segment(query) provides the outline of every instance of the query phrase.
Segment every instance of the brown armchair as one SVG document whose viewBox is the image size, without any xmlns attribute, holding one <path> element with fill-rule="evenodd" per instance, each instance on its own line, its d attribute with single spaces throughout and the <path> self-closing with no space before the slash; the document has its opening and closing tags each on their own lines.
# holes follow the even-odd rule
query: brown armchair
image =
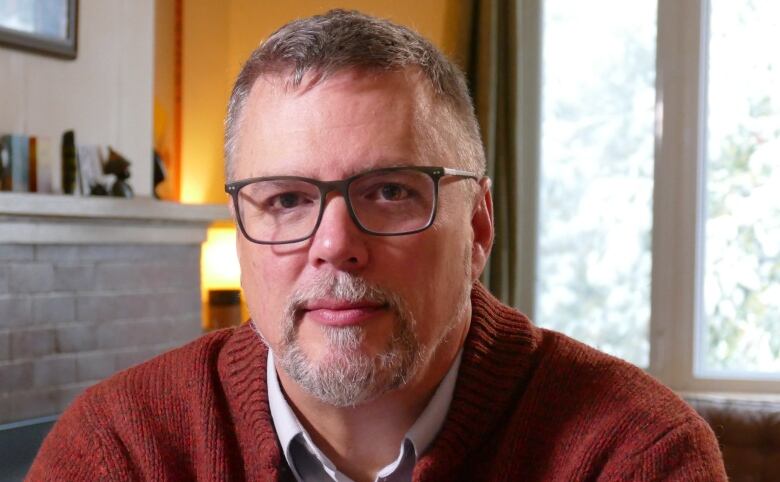
<svg viewBox="0 0 780 482">
<path fill-rule="evenodd" d="M 780 482 L 780 397 L 763 399 L 753 398 L 744 398 L 736 399 L 732 396 L 693 394 L 683 394 L 685 400 L 710 424 L 718 439 L 723 455 L 727 473 L 731 482 Z"/>
</svg>

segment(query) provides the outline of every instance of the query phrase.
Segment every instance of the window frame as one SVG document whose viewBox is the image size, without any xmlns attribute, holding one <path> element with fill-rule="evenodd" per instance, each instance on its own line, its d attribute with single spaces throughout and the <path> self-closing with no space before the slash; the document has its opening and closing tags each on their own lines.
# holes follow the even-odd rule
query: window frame
<svg viewBox="0 0 780 482">
<path fill-rule="evenodd" d="M 709 42 L 709 0 L 658 0 L 656 60 L 656 104 L 653 201 L 651 290 L 649 332 L 650 354 L 648 372 L 678 392 L 780 393 L 780 378 L 749 374 L 750 379 L 702 373 L 698 355 L 703 348 L 702 290 L 705 231 L 707 92 L 707 53 Z M 517 9 L 517 26 L 536 20 L 535 38 L 524 37 L 517 64 L 519 68 L 516 111 L 522 121 L 519 131 L 520 140 L 537 139 L 532 148 L 518 153 L 518 163 L 523 171 L 536 175 L 523 183 L 537 195 L 536 203 L 518 207 L 518 226 L 533 226 L 532 237 L 538 242 L 538 176 L 541 160 L 538 149 L 538 137 L 541 132 L 540 105 L 542 96 L 540 79 L 543 26 L 543 0 L 521 0 Z M 519 273 L 520 305 L 533 319 L 536 291 L 536 263 L 526 262 L 527 269 Z M 520 250 L 536 256 L 536 244 L 527 242 L 529 250 Z"/>
</svg>

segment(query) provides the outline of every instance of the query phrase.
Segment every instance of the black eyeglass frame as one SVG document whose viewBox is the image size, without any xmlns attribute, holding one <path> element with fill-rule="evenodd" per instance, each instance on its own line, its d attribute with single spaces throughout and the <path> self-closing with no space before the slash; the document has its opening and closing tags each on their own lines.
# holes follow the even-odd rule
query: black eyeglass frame
<svg viewBox="0 0 780 482">
<path fill-rule="evenodd" d="M 428 229 L 435 221 L 438 205 L 439 182 L 442 177 L 452 176 L 480 181 L 483 176 L 462 170 L 437 166 L 398 166 L 371 170 L 360 173 L 341 180 L 325 181 L 299 176 L 273 176 L 249 178 L 232 182 L 225 184 L 225 192 L 231 196 L 238 225 L 245 238 L 257 244 L 268 245 L 290 244 L 307 240 L 315 234 L 321 222 L 326 204 L 325 199 L 330 192 L 336 191 L 341 194 L 344 199 L 350 217 L 359 230 L 368 234 L 379 236 L 398 236 L 414 234 Z M 369 174 L 385 173 L 402 170 L 413 170 L 427 174 L 433 181 L 434 191 L 433 206 L 430 218 L 424 226 L 413 230 L 396 233 L 383 233 L 370 230 L 363 226 L 355 213 L 348 192 L 349 187 L 352 182 Z M 285 180 L 306 182 L 317 187 L 320 193 L 320 204 L 317 220 L 311 232 L 305 236 L 285 241 L 264 241 L 256 240 L 248 234 L 243 224 L 238 198 L 239 192 L 244 186 L 263 181 L 282 181 Z"/>
</svg>

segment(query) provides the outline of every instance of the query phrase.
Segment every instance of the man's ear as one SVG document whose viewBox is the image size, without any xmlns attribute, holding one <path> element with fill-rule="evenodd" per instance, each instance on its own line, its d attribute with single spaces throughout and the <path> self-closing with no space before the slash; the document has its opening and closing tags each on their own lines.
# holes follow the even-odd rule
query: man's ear
<svg viewBox="0 0 780 482">
<path fill-rule="evenodd" d="M 476 281 L 483 272 L 492 248 L 494 236 L 493 211 L 493 207 L 491 191 L 491 180 L 487 177 L 483 177 L 479 182 L 479 191 L 478 198 L 472 213 L 471 221 L 474 238 L 473 238 L 471 258 L 472 266 L 472 282 Z"/>
</svg>

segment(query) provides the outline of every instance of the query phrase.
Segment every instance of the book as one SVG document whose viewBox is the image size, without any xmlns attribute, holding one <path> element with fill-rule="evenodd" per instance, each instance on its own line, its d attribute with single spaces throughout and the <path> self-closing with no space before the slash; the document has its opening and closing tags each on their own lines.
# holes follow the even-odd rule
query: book
<svg viewBox="0 0 780 482">
<path fill-rule="evenodd" d="M 11 136 L 5 135 L 0 138 L 0 190 L 5 191 L 10 191 L 12 186 L 11 155 Z"/>
<path fill-rule="evenodd" d="M 17 192 L 25 192 L 29 191 L 29 137 L 21 135 L 13 135 L 11 146 L 12 178 L 12 191 Z"/>
<path fill-rule="evenodd" d="M 59 153 L 52 138 L 46 137 L 36 137 L 36 153 L 35 153 L 37 168 L 36 191 L 42 193 L 62 194 L 62 164 Z"/>
<path fill-rule="evenodd" d="M 37 138 L 31 135 L 28 139 L 28 192 L 37 192 L 37 177 L 38 173 L 37 150 Z"/>
<path fill-rule="evenodd" d="M 21 135 L 5 135 L 0 142 L 2 151 L 0 153 L 0 166 L 2 166 L 2 172 L 1 179 L 2 190 L 18 192 L 29 192 L 29 137 Z"/>
<path fill-rule="evenodd" d="M 77 151 L 74 132 L 73 130 L 65 131 L 62 137 L 61 150 L 61 161 L 62 185 L 63 193 L 68 194 L 76 194 L 78 186 L 78 168 Z"/>
</svg>

